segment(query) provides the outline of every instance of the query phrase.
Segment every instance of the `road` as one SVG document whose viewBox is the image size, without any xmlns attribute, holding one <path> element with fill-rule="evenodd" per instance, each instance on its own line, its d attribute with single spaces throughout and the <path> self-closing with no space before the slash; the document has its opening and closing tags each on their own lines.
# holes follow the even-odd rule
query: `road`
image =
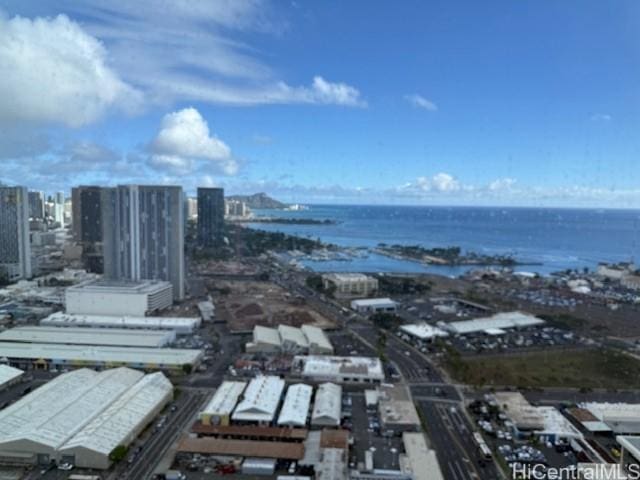
<svg viewBox="0 0 640 480">
<path fill-rule="evenodd" d="M 200 411 L 204 402 L 208 397 L 208 392 L 184 389 L 176 401 L 177 410 L 167 417 L 167 422 L 164 427 L 155 433 L 143 445 L 142 449 L 134 462 L 130 465 L 125 462 L 121 462 L 122 468 L 117 468 L 110 478 L 121 480 L 145 480 L 149 478 L 165 453 L 192 420 L 195 414 Z"/>
</svg>

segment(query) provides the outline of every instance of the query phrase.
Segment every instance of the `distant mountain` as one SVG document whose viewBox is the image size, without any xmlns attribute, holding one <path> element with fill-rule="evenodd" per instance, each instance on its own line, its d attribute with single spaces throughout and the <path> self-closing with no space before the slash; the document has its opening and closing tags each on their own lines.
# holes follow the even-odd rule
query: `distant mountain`
<svg viewBox="0 0 640 480">
<path fill-rule="evenodd" d="M 252 194 L 254 195 L 234 195 L 225 197 L 230 200 L 236 200 L 245 202 L 250 209 L 285 209 L 288 205 L 270 197 L 265 193 Z"/>
</svg>

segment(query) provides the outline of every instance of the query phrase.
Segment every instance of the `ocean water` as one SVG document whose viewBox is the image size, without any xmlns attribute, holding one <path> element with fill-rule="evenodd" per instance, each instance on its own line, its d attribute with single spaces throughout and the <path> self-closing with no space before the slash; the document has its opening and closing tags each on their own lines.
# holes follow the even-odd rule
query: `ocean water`
<svg viewBox="0 0 640 480">
<path fill-rule="evenodd" d="M 331 219 L 338 223 L 331 225 L 289 225 L 250 223 L 250 227 L 270 231 L 277 231 L 313 238 L 347 247 L 374 247 L 379 243 L 412 245 L 417 244 L 428 247 L 460 246 L 463 250 L 489 254 L 510 254 L 517 259 L 542 264 L 521 266 L 517 270 L 548 274 L 555 271 L 588 267 L 593 269 L 599 262 L 614 262 L 635 260 L 640 252 L 640 210 L 468 207 L 368 206 L 313 205 L 307 211 L 283 211 L 263 210 L 254 212 L 261 215 L 295 218 Z M 370 253 L 366 258 L 357 258 L 351 261 L 305 262 L 312 269 L 320 271 L 407 272 L 430 272 L 453 276 L 463 273 L 465 267 L 423 266 L 414 262 L 396 260 Z"/>
</svg>

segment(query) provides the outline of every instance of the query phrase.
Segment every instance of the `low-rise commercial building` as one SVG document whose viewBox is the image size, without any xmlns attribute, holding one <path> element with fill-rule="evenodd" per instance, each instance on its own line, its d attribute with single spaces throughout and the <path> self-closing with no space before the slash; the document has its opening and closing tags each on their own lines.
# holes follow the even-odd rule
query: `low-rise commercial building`
<svg viewBox="0 0 640 480">
<path fill-rule="evenodd" d="M 421 422 L 407 387 L 399 385 L 389 387 L 383 386 L 378 387 L 379 394 L 378 406 L 381 430 L 384 435 L 394 435 L 403 432 L 419 431 L 421 427 Z"/>
<path fill-rule="evenodd" d="M 138 316 L 142 317 L 171 306 L 173 302 L 173 288 L 171 282 L 149 280 L 137 281 L 105 280 L 101 279 L 67 288 L 65 294 L 66 311 L 70 314 L 93 315 Z"/>
<path fill-rule="evenodd" d="M 327 426 L 332 427 L 339 426 L 341 422 L 342 404 L 342 386 L 331 383 L 323 383 L 317 388 L 314 403 L 311 421 L 312 426 Z"/>
<path fill-rule="evenodd" d="M 295 384 L 289 386 L 283 403 L 277 423 L 279 426 L 300 427 L 306 426 L 310 403 L 313 392 L 313 387 L 303 384 Z"/>
<path fill-rule="evenodd" d="M 423 322 L 424 323 L 401 325 L 400 330 L 401 332 L 419 340 L 428 342 L 433 340 L 436 338 L 448 337 L 449 333 L 437 327 L 435 327 Z"/>
<path fill-rule="evenodd" d="M 248 383 L 244 382 L 234 381 L 224 381 L 218 388 L 213 396 L 199 416 L 202 423 L 206 425 L 218 425 L 225 426 L 229 425 L 231 415 Z"/>
<path fill-rule="evenodd" d="M 68 345 L 36 343 L 0 342 L 0 358 L 6 358 L 8 363 L 12 366 L 25 369 L 61 369 L 82 367 L 101 368 L 109 368 L 119 366 L 125 366 L 147 370 L 161 370 L 174 373 L 189 372 L 200 364 L 203 354 L 201 350 L 185 349 L 126 347 L 96 346 L 90 345 Z"/>
<path fill-rule="evenodd" d="M 76 345 L 124 346 L 157 348 L 166 346 L 175 341 L 175 332 L 170 330 L 147 330 L 136 332 L 126 329 L 104 328 L 95 328 L 91 329 L 79 327 L 68 327 L 64 328 L 43 326 L 26 326 L 17 327 L 0 332 L 0 342 L 41 343 Z"/>
<path fill-rule="evenodd" d="M 177 335 L 187 335 L 193 333 L 201 324 L 201 319 L 197 317 L 131 317 L 127 316 L 83 315 L 66 314 L 61 312 L 57 312 L 50 315 L 46 318 L 40 321 L 40 325 L 47 326 L 72 327 L 72 326 L 81 327 L 115 328 L 136 329 L 161 330 L 171 330 L 175 331 Z"/>
<path fill-rule="evenodd" d="M 309 325 L 304 325 L 300 328 L 283 325 L 279 325 L 277 329 L 261 326 L 255 326 L 253 332 L 253 337 L 251 342 L 247 343 L 245 348 L 248 353 L 299 353 L 322 354 L 333 354 L 333 347 L 330 341 L 324 332 L 320 328 Z"/>
<path fill-rule="evenodd" d="M 640 434 L 640 404 L 599 402 L 586 402 L 578 405 L 578 407 L 590 413 L 593 419 L 591 422 L 583 422 L 583 425 L 589 430 L 602 432 L 607 431 L 617 434 Z"/>
<path fill-rule="evenodd" d="M 400 459 L 401 471 L 410 475 L 413 480 L 444 480 L 436 455 L 435 451 L 428 448 L 424 434 L 420 433 L 411 433 L 407 432 L 402 435 L 405 453 Z"/>
<path fill-rule="evenodd" d="M 295 356 L 293 364 L 293 374 L 297 373 L 304 379 L 309 381 L 318 382 L 355 383 L 379 383 L 384 381 L 385 376 L 382 364 L 378 358 L 372 357 L 348 357 L 326 356 Z"/>
<path fill-rule="evenodd" d="M 259 376 L 251 380 L 243 395 L 243 399 L 236 407 L 232 415 L 233 422 L 249 423 L 268 424 L 273 422 L 281 399 L 285 384 L 285 381 L 275 376 Z"/>
<path fill-rule="evenodd" d="M 6 365 L 0 365 L 0 391 L 1 391 L 16 383 L 20 381 L 24 374 L 23 370 Z"/>
<path fill-rule="evenodd" d="M 335 285 L 335 290 L 334 295 L 338 297 L 366 297 L 374 293 L 378 290 L 378 280 L 374 277 L 359 273 L 328 273 L 322 275 L 323 286 L 326 291 Z"/>
<path fill-rule="evenodd" d="M 461 335 L 479 333 L 496 334 L 503 330 L 543 325 L 545 321 L 534 316 L 520 312 L 519 311 L 499 313 L 489 317 L 480 318 L 464 321 L 459 321 L 448 323 L 439 323 L 438 326 L 449 331 L 453 334 Z"/>
<path fill-rule="evenodd" d="M 371 298 L 369 299 L 360 299 L 351 301 L 351 309 L 360 313 L 375 313 L 384 312 L 391 313 L 396 312 L 398 303 L 388 298 Z"/>
<path fill-rule="evenodd" d="M 495 392 L 494 397 L 499 407 L 513 424 L 513 433 L 520 438 L 531 436 L 540 437 L 550 441 L 578 439 L 583 437 L 579 430 L 553 406 L 532 406 L 520 392 Z"/>
<path fill-rule="evenodd" d="M 12 465 L 49 465 L 53 462 L 66 462 L 82 468 L 107 469 L 111 465 L 110 454 L 119 446 L 128 446 L 172 398 L 173 386 L 161 373 L 148 374 L 126 368 L 118 368 L 101 372 L 84 369 L 61 375 L 0 412 L 0 463 Z"/>
</svg>

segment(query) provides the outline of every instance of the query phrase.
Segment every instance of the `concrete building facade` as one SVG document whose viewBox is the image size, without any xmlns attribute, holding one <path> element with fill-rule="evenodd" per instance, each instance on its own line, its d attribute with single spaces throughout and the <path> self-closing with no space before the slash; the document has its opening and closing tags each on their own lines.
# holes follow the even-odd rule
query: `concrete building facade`
<svg viewBox="0 0 640 480">
<path fill-rule="evenodd" d="M 184 213 L 182 188 L 177 186 L 122 185 L 112 189 L 105 189 L 104 207 L 103 214 L 105 275 L 110 279 L 149 280 L 164 280 L 172 283 L 174 300 L 184 299 L 185 264 L 184 259 Z"/>
<path fill-rule="evenodd" d="M 12 281 L 31 278 L 32 274 L 30 237 L 29 232 L 29 208 L 28 191 L 26 187 L 12 187 L 0 186 L 0 275 L 6 274 L 7 280 Z"/>
</svg>

